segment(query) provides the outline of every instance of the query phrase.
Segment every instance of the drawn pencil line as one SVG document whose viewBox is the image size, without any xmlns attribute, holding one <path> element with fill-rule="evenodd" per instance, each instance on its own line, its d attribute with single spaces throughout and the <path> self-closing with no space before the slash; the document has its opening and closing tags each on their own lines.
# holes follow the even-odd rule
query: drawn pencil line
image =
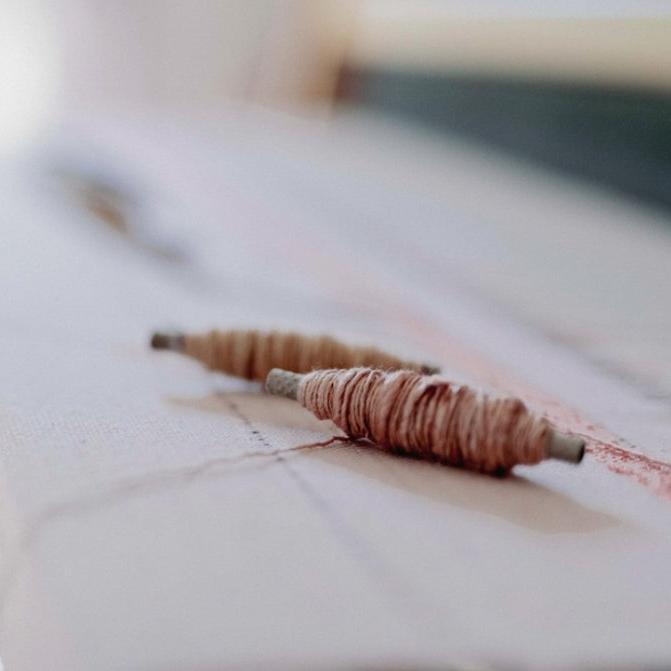
<svg viewBox="0 0 671 671">
<path fill-rule="evenodd" d="M 383 587 L 383 596 L 403 613 L 407 615 L 407 601 L 416 597 L 411 587 L 378 553 L 337 514 L 333 507 L 291 463 L 287 460 L 278 448 L 274 447 L 265 435 L 231 398 L 224 399 L 233 414 L 244 424 L 247 429 L 260 444 L 275 454 L 277 462 L 283 466 L 298 488 L 311 504 L 313 510 L 317 511 L 332 536 L 350 557 L 357 563 L 369 581 Z M 343 440 L 342 437 L 334 437 L 333 440 Z"/>
</svg>

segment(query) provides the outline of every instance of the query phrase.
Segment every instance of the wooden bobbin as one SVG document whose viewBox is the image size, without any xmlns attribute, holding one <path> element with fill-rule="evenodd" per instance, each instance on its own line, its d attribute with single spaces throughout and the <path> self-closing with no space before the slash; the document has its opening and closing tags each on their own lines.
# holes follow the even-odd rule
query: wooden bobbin
<svg viewBox="0 0 671 671">
<path fill-rule="evenodd" d="M 552 428 L 548 433 L 545 454 L 547 459 L 554 459 L 576 464 L 581 462 L 585 453 L 585 441 L 581 438 L 564 433 Z M 270 394 L 285 397 L 297 401 L 299 386 L 305 375 L 279 369 L 274 369 L 269 372 L 266 381 L 266 389 Z"/>
<path fill-rule="evenodd" d="M 153 334 L 150 342 L 153 349 L 174 351 L 195 359 L 210 369 L 251 380 L 264 381 L 270 369 L 276 367 L 304 373 L 317 369 L 344 368 L 363 366 L 383 370 L 398 370 L 405 369 L 424 374 L 434 374 L 439 372 L 438 368 L 430 364 L 403 359 L 378 348 L 369 346 L 351 346 L 327 335 L 313 336 L 277 331 L 260 331 L 252 329 L 230 329 L 225 331 L 214 330 L 204 333 L 158 332 Z"/>
</svg>

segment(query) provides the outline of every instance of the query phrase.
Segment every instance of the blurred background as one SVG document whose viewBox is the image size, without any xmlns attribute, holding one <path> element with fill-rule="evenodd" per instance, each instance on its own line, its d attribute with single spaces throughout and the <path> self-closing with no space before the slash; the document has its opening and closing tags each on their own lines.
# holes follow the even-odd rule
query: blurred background
<svg viewBox="0 0 671 671">
<path fill-rule="evenodd" d="M 82 0 L 4 0 L 0 13 L 1 145 L 6 151 L 27 141 L 51 122 L 74 112 L 92 114 L 142 108 L 190 113 L 224 107 L 232 101 L 287 108 L 329 109 L 338 104 L 362 105 L 471 137 L 614 187 L 663 206 L 671 205 L 669 182 L 669 90 L 671 86 L 671 22 L 665 2 L 610 0 L 603 2 L 531 2 L 527 0 L 492 0 L 476 3 L 453 0 L 400 1 L 396 0 L 268 0 L 122 1 L 112 3 Z"/>
<path fill-rule="evenodd" d="M 250 216 L 225 195 L 232 182 L 257 179 L 267 191 L 289 179 L 288 218 L 310 219 L 309 228 L 343 245 L 371 244 L 396 262 L 399 251 L 390 242 L 394 235 L 415 250 L 414 262 L 430 252 L 453 275 L 426 275 L 435 288 L 458 280 L 507 310 L 627 377 L 653 379 L 655 387 L 671 388 L 665 333 L 669 331 L 668 215 L 671 204 L 671 16 L 665 2 L 610 0 L 604 2 L 500 0 L 472 3 L 459 0 L 196 0 L 190 1 L 4 0 L 0 6 L 0 150 L 6 175 L 16 175 L 20 165 L 55 180 L 89 216 L 149 255 L 176 263 L 216 247 L 216 207 L 228 208 L 227 231 L 246 226 Z M 192 188 L 185 185 L 198 171 L 209 176 Z M 214 211 L 195 213 L 195 203 L 208 201 Z M 235 259 L 256 263 L 249 248 Z M 351 207 L 345 217 L 334 212 L 347 201 Z M 156 196 L 170 190 L 173 201 Z"/>
</svg>

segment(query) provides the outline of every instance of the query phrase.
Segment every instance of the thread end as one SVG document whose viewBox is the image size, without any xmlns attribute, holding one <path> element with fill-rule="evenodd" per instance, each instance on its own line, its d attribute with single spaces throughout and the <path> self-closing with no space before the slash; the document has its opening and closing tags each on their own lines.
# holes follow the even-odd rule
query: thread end
<svg viewBox="0 0 671 671">
<path fill-rule="evenodd" d="M 297 400 L 298 394 L 298 387 L 303 375 L 277 368 L 274 368 L 268 373 L 265 384 L 266 389 L 271 395 L 282 396 L 293 400 Z"/>
<path fill-rule="evenodd" d="M 150 344 L 153 349 L 160 350 L 183 351 L 185 344 L 185 335 L 179 332 L 156 332 L 151 335 Z"/>
<path fill-rule="evenodd" d="M 551 431 L 549 435 L 547 447 L 547 457 L 564 461 L 575 464 L 581 463 L 585 453 L 585 441 L 581 438 L 556 431 Z"/>
<path fill-rule="evenodd" d="M 440 367 L 428 364 L 422 364 L 420 372 L 425 375 L 433 375 L 440 374 L 441 370 Z"/>
</svg>

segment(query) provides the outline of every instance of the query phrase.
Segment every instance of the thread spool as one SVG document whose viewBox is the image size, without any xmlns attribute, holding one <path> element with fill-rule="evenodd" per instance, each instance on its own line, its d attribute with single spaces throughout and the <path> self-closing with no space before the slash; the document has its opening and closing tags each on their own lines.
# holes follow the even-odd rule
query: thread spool
<svg viewBox="0 0 671 671">
<path fill-rule="evenodd" d="M 376 348 L 349 346 L 329 336 L 308 336 L 290 332 L 246 330 L 232 330 L 222 331 L 215 330 L 202 334 L 188 334 L 179 332 L 165 333 L 157 332 L 152 335 L 151 347 L 155 349 L 176 351 L 197 360 L 210 369 L 251 380 L 264 381 L 269 371 L 275 367 L 304 374 L 315 369 L 344 368 L 363 366 L 387 370 L 406 369 L 426 373 L 439 372 L 436 367 L 401 359 Z"/>
<path fill-rule="evenodd" d="M 435 375 L 425 376 L 404 370 L 391 373 L 364 368 L 345 370 L 321 370 L 302 375 L 279 369 L 270 370 L 265 386 L 269 393 L 296 400 L 320 419 L 330 419 L 352 439 L 368 439 L 383 449 L 494 474 L 504 474 L 517 464 L 536 464 L 546 459 L 556 459 L 578 464 L 584 456 L 585 444 L 581 439 L 559 432 L 546 419 L 533 415 L 519 399 L 490 397 L 465 386 L 457 385 Z"/>
</svg>

